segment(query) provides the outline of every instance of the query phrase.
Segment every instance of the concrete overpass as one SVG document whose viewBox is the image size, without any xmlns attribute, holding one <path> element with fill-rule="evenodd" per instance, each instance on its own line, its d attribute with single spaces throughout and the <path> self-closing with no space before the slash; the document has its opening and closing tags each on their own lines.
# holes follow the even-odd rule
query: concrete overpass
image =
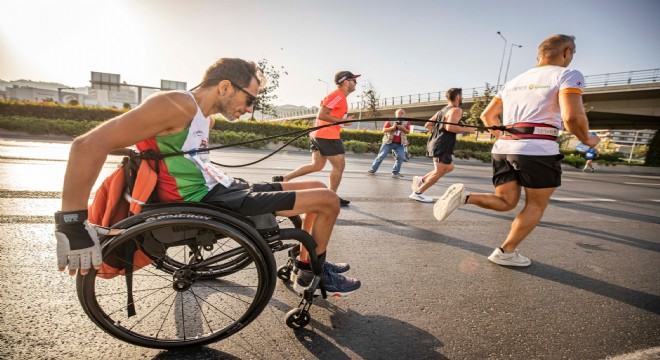
<svg viewBox="0 0 660 360">
<path fill-rule="evenodd" d="M 591 129 L 660 129 L 660 69 L 646 70 L 585 76 L 586 86 L 583 99 L 587 109 Z M 380 98 L 379 110 L 382 116 L 393 116 L 395 109 L 404 108 L 409 117 L 420 118 L 428 118 L 448 103 L 444 99 L 444 91 L 433 92 L 391 97 Z M 462 90 L 465 98 L 462 109 L 469 110 L 476 98 L 483 96 L 485 88 L 470 88 Z M 315 117 L 315 112 L 304 114 L 286 114 L 281 118 L 270 121 L 282 121 L 296 119 L 311 119 Z M 361 112 L 359 102 L 349 104 L 349 114 L 359 117 Z M 375 123 L 359 123 L 360 128 L 375 128 Z M 352 128 L 357 128 L 359 124 L 353 124 Z M 377 124 L 378 128 L 383 124 Z"/>
</svg>

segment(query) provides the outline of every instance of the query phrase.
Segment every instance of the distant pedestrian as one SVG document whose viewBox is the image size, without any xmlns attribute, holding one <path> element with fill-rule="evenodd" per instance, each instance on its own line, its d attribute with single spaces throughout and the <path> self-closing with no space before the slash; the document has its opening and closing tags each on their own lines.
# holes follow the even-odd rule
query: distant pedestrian
<svg viewBox="0 0 660 360">
<path fill-rule="evenodd" d="M 428 155 L 433 157 L 434 169 L 423 176 L 414 176 L 412 183 L 412 192 L 409 198 L 418 201 L 428 203 L 433 202 L 433 199 L 422 194 L 432 186 L 441 178 L 454 169 L 453 160 L 453 155 L 456 142 L 456 133 L 471 133 L 475 132 L 475 128 L 470 128 L 457 125 L 462 116 L 462 110 L 460 107 L 462 103 L 462 89 L 458 88 L 450 88 L 446 93 L 446 98 L 449 104 L 435 114 L 430 120 L 442 122 L 443 123 L 426 122 L 425 126 L 431 133 L 429 140 L 428 151 Z"/>
<path fill-rule="evenodd" d="M 382 143 L 379 152 L 372 165 L 368 173 L 375 174 L 382 162 L 390 153 L 395 152 L 395 161 L 393 166 L 391 175 L 396 178 L 404 176 L 400 172 L 403 161 L 406 161 L 406 149 L 407 139 L 406 135 L 410 132 L 410 122 L 406 121 L 405 126 L 401 120 L 396 120 L 392 122 L 386 121 L 383 127 L 383 134 Z M 404 118 L 406 115 L 405 110 L 399 108 L 395 113 L 395 118 Z"/>
<path fill-rule="evenodd" d="M 340 137 L 340 125 L 322 128 L 310 134 L 312 158 L 311 164 L 301 166 L 284 176 L 275 176 L 271 179 L 275 182 L 285 182 L 310 173 L 320 171 L 325 167 L 327 161 L 331 162 L 332 168 L 329 178 L 329 188 L 336 193 L 340 184 L 345 166 L 345 150 Z M 335 82 L 338 88 L 323 99 L 314 126 L 321 126 L 353 119 L 353 115 L 347 117 L 348 107 L 346 96 L 355 91 L 357 80 L 361 75 L 356 75 L 349 71 L 340 71 L 335 74 Z M 340 206 L 348 206 L 350 201 L 340 198 Z"/>
<path fill-rule="evenodd" d="M 511 131 L 490 130 L 498 139 L 493 147 L 492 152 L 494 194 L 470 194 L 465 192 L 463 184 L 453 184 L 434 206 L 434 216 L 441 222 L 457 208 L 465 204 L 473 204 L 483 208 L 498 211 L 510 211 L 516 207 L 521 197 L 521 187 L 525 192 L 525 206 L 512 223 L 509 234 L 501 246 L 495 249 L 488 259 L 496 264 L 510 266 L 529 266 L 531 261 L 517 252 L 517 247 L 539 223 L 554 191 L 561 185 L 561 156 L 556 139 L 562 124 L 584 144 L 592 148 L 601 141 L 597 136 L 589 134 L 587 117 L 584 110 L 582 95 L 585 82 L 584 77 L 579 71 L 566 68 L 573 59 L 576 47 L 573 36 L 561 35 L 552 35 L 540 44 L 537 59 L 539 65 L 523 73 L 504 85 L 503 89 L 493 99 L 481 115 L 481 120 L 488 126 L 502 125 L 498 116 Z"/>
</svg>

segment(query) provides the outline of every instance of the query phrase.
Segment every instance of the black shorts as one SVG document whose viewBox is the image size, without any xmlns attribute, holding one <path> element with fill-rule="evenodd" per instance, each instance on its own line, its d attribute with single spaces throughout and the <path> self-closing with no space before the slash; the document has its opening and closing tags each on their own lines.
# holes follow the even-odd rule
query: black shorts
<svg viewBox="0 0 660 360">
<path fill-rule="evenodd" d="M 311 145 L 310 146 L 310 152 L 319 151 L 322 156 L 332 156 L 336 155 L 345 154 L 345 150 L 342 141 L 339 139 L 310 138 Z"/>
<path fill-rule="evenodd" d="M 294 191 L 283 191 L 282 187 L 280 183 L 262 183 L 252 184 L 240 179 L 235 179 L 234 183 L 228 188 L 218 184 L 200 201 L 224 208 L 225 208 L 246 216 L 251 216 L 264 214 L 293 209 L 296 199 L 296 195 Z"/>
<path fill-rule="evenodd" d="M 446 164 L 452 164 L 453 160 L 452 153 L 450 152 L 445 152 L 443 153 L 442 153 L 438 156 L 434 156 L 433 158 L 434 162 Z"/>
<path fill-rule="evenodd" d="M 492 180 L 495 187 L 511 181 L 517 181 L 521 186 L 529 188 L 555 188 L 561 186 L 561 161 L 564 156 L 560 154 L 548 156 L 538 156 L 503 154 L 492 154 L 493 175 Z"/>
</svg>

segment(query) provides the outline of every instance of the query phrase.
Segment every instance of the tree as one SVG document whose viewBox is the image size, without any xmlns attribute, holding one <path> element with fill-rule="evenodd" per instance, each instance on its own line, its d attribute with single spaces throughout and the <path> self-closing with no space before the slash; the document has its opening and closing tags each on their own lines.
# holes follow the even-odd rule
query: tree
<svg viewBox="0 0 660 360">
<path fill-rule="evenodd" d="M 486 81 L 484 91 L 482 96 L 477 96 L 476 91 L 472 94 L 474 101 L 472 106 L 467 114 L 464 114 L 462 121 L 468 125 L 478 126 L 482 126 L 483 124 L 480 118 L 481 114 L 492 100 L 494 87 L 489 85 Z M 479 130 L 477 132 L 481 132 L 484 130 Z"/>
<path fill-rule="evenodd" d="M 67 104 L 71 106 L 78 106 L 80 105 L 78 100 L 74 99 L 72 99 L 68 101 Z"/>
<path fill-rule="evenodd" d="M 279 80 L 281 75 L 288 75 L 288 72 L 284 70 L 283 66 L 277 68 L 274 66 L 269 64 L 267 59 L 263 58 L 257 62 L 257 66 L 261 71 L 266 79 L 266 85 L 260 89 L 257 96 L 258 102 L 254 110 L 259 111 L 263 114 L 267 114 L 277 116 L 275 105 L 271 103 L 279 97 L 275 93 L 275 92 L 279 86 Z M 249 120 L 254 120 L 254 112 Z"/>
<path fill-rule="evenodd" d="M 373 84 L 369 81 L 365 87 L 366 91 L 363 90 L 362 100 L 360 106 L 364 106 L 365 112 L 365 117 L 370 118 L 375 118 L 380 117 L 381 114 L 378 109 L 379 107 L 379 96 Z M 376 120 L 374 123 L 374 129 L 379 129 Z"/>
<path fill-rule="evenodd" d="M 618 151 L 619 146 L 611 139 L 609 138 L 603 138 L 600 142 L 596 147 L 597 148 L 599 152 L 604 153 L 614 152 Z"/>
<path fill-rule="evenodd" d="M 646 154 L 645 161 L 645 166 L 660 166 L 660 131 L 656 131 L 656 132 L 649 146 L 649 149 Z"/>
<path fill-rule="evenodd" d="M 123 104 L 123 109 L 130 110 L 131 108 L 131 107 L 130 103 L 126 102 L 124 103 Z"/>
</svg>

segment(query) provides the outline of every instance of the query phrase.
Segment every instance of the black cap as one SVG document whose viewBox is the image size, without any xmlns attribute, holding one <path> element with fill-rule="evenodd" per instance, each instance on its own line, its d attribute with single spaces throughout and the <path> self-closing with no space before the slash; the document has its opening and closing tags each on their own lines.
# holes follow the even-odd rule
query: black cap
<svg viewBox="0 0 660 360">
<path fill-rule="evenodd" d="M 340 71 L 335 74 L 335 82 L 338 86 L 339 85 L 344 81 L 350 79 L 355 79 L 361 76 L 360 74 L 356 75 L 349 71 Z"/>
</svg>

